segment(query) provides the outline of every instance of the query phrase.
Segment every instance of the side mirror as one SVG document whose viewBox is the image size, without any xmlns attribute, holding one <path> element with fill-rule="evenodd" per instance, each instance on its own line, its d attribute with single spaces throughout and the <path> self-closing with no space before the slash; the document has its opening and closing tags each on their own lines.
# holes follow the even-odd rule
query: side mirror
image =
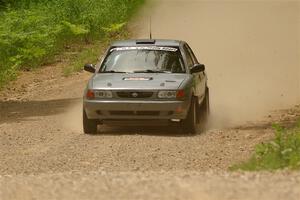
<svg viewBox="0 0 300 200">
<path fill-rule="evenodd" d="M 95 73 L 96 70 L 93 64 L 85 64 L 84 66 L 84 70 L 88 72 Z"/>
<path fill-rule="evenodd" d="M 192 75 L 194 73 L 204 72 L 205 70 L 205 65 L 203 64 L 195 64 L 191 70 Z"/>
</svg>

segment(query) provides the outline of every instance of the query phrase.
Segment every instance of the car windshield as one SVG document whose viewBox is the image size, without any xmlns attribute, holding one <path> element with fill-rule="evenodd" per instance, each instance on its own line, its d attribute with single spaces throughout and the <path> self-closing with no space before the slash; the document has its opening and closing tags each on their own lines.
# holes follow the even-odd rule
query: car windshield
<svg viewBox="0 0 300 200">
<path fill-rule="evenodd" d="M 185 73 L 185 70 L 180 52 L 177 48 L 165 47 L 123 47 L 119 48 L 115 48 L 111 49 L 109 55 L 105 59 L 99 71 L 101 73 Z"/>
</svg>

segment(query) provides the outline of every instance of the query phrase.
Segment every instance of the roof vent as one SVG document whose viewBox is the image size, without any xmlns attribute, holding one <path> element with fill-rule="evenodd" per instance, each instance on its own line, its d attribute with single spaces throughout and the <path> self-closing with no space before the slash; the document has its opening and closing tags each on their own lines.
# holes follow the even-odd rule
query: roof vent
<svg viewBox="0 0 300 200">
<path fill-rule="evenodd" d="M 138 40 L 137 39 L 136 44 L 155 44 L 155 40 L 150 39 L 152 40 L 146 39 L 144 40 Z"/>
</svg>

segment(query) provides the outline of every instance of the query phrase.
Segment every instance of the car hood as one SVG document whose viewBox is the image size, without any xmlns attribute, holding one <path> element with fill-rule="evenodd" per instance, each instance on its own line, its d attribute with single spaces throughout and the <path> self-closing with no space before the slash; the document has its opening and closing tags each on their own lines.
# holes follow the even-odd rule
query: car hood
<svg viewBox="0 0 300 200">
<path fill-rule="evenodd" d="M 139 90 L 152 89 L 156 90 L 160 89 L 165 90 L 163 89 L 170 90 L 176 90 L 188 76 L 188 74 L 179 74 L 157 73 L 137 73 L 133 74 L 119 73 L 100 74 L 101 73 L 93 75 L 92 81 L 92 85 L 93 89 L 108 89 L 108 88 L 116 90 L 121 89 L 119 90 L 126 89 Z"/>
</svg>

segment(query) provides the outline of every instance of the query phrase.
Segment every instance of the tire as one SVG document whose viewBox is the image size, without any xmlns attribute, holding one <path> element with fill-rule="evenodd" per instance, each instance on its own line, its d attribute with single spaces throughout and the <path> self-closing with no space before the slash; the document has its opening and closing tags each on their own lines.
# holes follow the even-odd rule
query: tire
<svg viewBox="0 0 300 200">
<path fill-rule="evenodd" d="M 205 131 L 205 130 L 207 126 L 208 121 L 210 112 L 210 108 L 209 93 L 209 88 L 206 88 L 205 98 L 204 98 L 203 102 L 200 107 L 198 114 L 198 119 L 200 124 L 201 130 L 201 131 Z"/>
<path fill-rule="evenodd" d="M 85 134 L 96 134 L 97 132 L 97 124 L 98 126 L 97 120 L 92 119 L 88 119 L 85 111 L 83 109 L 83 129 Z"/>
<path fill-rule="evenodd" d="M 183 122 L 184 123 L 183 126 L 184 130 L 188 132 L 190 134 L 196 134 L 197 130 L 197 106 L 194 96 L 191 101 L 191 103 L 189 111 L 187 117 Z"/>
</svg>

